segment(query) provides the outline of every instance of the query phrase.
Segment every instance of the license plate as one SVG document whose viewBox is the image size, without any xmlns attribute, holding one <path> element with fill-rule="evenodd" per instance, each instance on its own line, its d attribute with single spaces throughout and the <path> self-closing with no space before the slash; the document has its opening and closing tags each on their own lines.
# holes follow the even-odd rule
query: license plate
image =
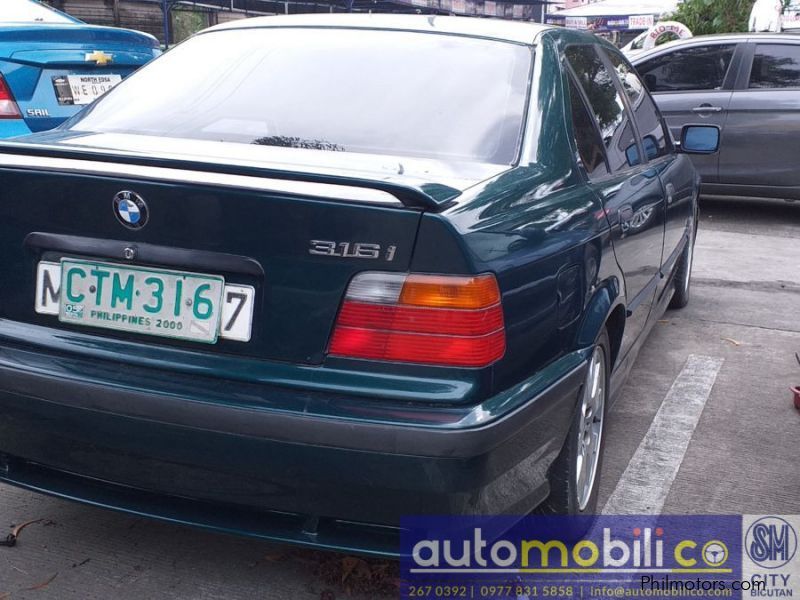
<svg viewBox="0 0 800 600">
<path fill-rule="evenodd" d="M 58 263 L 42 261 L 37 266 L 35 309 L 37 313 L 57 315 L 61 322 L 214 344 L 219 337 L 247 342 L 251 336 L 253 308 L 255 293 L 251 286 L 227 285 L 221 276 L 122 265 L 91 261 L 65 259 Z"/>
<path fill-rule="evenodd" d="M 59 105 L 86 105 L 91 103 L 123 80 L 120 74 L 106 74 L 104 75 L 76 75 L 58 76 L 53 78 L 53 84 Z"/>
</svg>

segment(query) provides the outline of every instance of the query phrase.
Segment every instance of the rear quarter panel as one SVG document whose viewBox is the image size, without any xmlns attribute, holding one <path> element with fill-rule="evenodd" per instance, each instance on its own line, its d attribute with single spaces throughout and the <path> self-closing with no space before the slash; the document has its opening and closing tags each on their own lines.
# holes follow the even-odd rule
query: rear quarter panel
<svg viewBox="0 0 800 600">
<path fill-rule="evenodd" d="M 437 272 L 449 270 L 496 273 L 502 294 L 507 333 L 507 354 L 494 366 L 493 387 L 496 393 L 534 374 L 565 355 L 578 349 L 584 341 L 589 309 L 600 287 L 614 280 L 613 293 L 605 295 L 617 299 L 619 291 L 618 269 L 609 243 L 607 218 L 600 202 L 588 187 L 575 162 L 575 150 L 564 102 L 564 82 L 556 43 L 545 35 L 537 49 L 535 82 L 528 127 L 529 143 L 535 158 L 468 191 L 452 206 L 440 214 L 423 214 L 412 266 L 412 271 Z M 445 238 L 440 234 L 451 228 L 457 248 L 429 241 Z M 606 318 L 592 326 L 599 329 Z"/>
</svg>

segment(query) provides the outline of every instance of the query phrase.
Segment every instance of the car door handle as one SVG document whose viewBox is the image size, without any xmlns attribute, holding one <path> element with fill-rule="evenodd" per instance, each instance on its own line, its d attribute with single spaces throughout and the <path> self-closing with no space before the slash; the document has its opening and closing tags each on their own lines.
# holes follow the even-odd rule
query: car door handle
<svg viewBox="0 0 800 600">
<path fill-rule="evenodd" d="M 692 108 L 692 112 L 696 113 L 715 112 L 713 113 L 720 112 L 724 109 L 719 106 L 713 106 L 709 104 L 704 104 L 697 107 Z"/>
<path fill-rule="evenodd" d="M 675 188 L 672 183 L 667 183 L 665 187 L 666 195 L 666 199 L 667 205 L 671 205 L 674 200 Z"/>
</svg>

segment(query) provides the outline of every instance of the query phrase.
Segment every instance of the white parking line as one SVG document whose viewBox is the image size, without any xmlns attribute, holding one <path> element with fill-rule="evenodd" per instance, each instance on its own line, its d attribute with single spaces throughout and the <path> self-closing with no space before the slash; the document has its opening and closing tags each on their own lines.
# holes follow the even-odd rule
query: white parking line
<svg viewBox="0 0 800 600">
<path fill-rule="evenodd" d="M 682 462 L 692 436 L 713 386 L 724 359 L 698 355 L 690 355 L 683 369 L 673 383 L 648 430 L 604 507 L 603 514 L 612 515 L 624 514 L 659 515 Z"/>
</svg>

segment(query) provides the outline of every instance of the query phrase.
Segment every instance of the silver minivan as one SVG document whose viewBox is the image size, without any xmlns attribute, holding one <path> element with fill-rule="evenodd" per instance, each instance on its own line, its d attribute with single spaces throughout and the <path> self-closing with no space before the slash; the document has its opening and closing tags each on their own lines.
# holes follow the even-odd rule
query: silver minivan
<svg viewBox="0 0 800 600">
<path fill-rule="evenodd" d="M 693 155 L 692 159 L 703 180 L 703 194 L 709 196 L 730 196 L 800 200 L 800 34 L 728 34 L 692 38 L 668 43 L 633 57 L 632 61 L 650 90 L 676 139 L 686 124 L 716 124 L 721 130 L 720 150 L 717 154 Z"/>
</svg>

